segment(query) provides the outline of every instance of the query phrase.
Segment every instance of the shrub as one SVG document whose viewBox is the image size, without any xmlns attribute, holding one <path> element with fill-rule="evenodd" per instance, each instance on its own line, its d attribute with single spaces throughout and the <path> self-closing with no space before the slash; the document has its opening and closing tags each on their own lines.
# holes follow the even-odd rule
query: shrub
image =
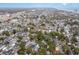
<svg viewBox="0 0 79 59">
<path fill-rule="evenodd" d="M 22 55 L 26 54 L 25 51 L 26 53 L 25 43 L 23 42 L 21 42 L 19 46 L 21 48 L 16 52 L 20 55 Z"/>
<path fill-rule="evenodd" d="M 56 44 L 55 46 L 54 42 L 49 41 L 47 42 L 49 47 L 48 49 L 53 55 L 55 50 Z"/>
<path fill-rule="evenodd" d="M 44 34 L 40 31 L 38 32 L 37 33 L 37 37 L 38 41 L 43 41 L 41 40 L 45 39 Z"/>
<path fill-rule="evenodd" d="M 39 55 L 45 55 L 46 53 L 46 49 L 41 47 L 40 49 L 39 47 L 39 52 L 38 50 Z"/>
<path fill-rule="evenodd" d="M 24 27 L 24 32 L 27 32 L 28 31 L 27 27 Z"/>
<path fill-rule="evenodd" d="M 5 37 L 0 37 L 0 41 L 4 41 Z"/>
<path fill-rule="evenodd" d="M 29 54 L 34 54 L 34 52 L 33 52 L 31 47 L 30 47 L 26 49 L 26 53 Z"/>
<path fill-rule="evenodd" d="M 10 35 L 9 31 L 3 31 L 2 34 L 7 36 L 11 36 Z"/>
<path fill-rule="evenodd" d="M 13 32 L 11 33 L 16 34 L 17 30 L 13 29 Z"/>
<path fill-rule="evenodd" d="M 42 19 L 46 19 L 46 16 L 45 15 L 41 15 L 40 18 Z"/>
<path fill-rule="evenodd" d="M 33 38 L 35 37 L 31 34 L 29 34 L 30 41 L 31 40 L 35 39 Z"/>
<path fill-rule="evenodd" d="M 74 48 L 74 51 L 73 51 L 75 55 L 78 55 L 79 53 L 79 48 Z"/>
<path fill-rule="evenodd" d="M 71 43 L 74 44 L 77 42 L 78 42 L 76 38 L 73 36 L 71 40 Z"/>
<path fill-rule="evenodd" d="M 18 42 L 22 42 L 21 41 L 23 38 L 23 36 L 17 36 L 18 40 Z"/>
<path fill-rule="evenodd" d="M 64 53 L 67 55 L 71 54 L 70 53 L 70 50 L 68 46 L 66 45 L 65 44 L 62 48 Z"/>
</svg>

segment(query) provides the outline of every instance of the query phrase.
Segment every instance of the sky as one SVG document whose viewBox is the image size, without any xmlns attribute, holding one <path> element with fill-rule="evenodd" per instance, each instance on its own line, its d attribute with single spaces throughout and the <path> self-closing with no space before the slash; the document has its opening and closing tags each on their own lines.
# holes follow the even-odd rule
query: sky
<svg viewBox="0 0 79 59">
<path fill-rule="evenodd" d="M 74 10 L 72 9 L 76 10 L 79 10 L 79 3 L 0 3 L 0 8 L 52 8 L 63 9 L 67 9 Z"/>
</svg>

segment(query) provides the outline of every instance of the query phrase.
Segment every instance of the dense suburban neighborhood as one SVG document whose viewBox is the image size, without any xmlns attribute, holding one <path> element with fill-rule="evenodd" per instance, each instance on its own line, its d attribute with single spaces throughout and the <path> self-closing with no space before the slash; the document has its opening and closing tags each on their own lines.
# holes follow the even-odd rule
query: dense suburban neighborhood
<svg viewBox="0 0 79 59">
<path fill-rule="evenodd" d="M 7 9 L 7 11 L 5 10 L 0 10 L 0 54 L 3 55 L 78 55 L 79 53 L 79 13 L 74 11 L 62 10 L 60 10 L 52 8 L 45 9 L 41 8 L 34 9 L 30 8 L 31 9 L 27 8 L 29 9 L 12 9 L 14 10 Z"/>
</svg>

